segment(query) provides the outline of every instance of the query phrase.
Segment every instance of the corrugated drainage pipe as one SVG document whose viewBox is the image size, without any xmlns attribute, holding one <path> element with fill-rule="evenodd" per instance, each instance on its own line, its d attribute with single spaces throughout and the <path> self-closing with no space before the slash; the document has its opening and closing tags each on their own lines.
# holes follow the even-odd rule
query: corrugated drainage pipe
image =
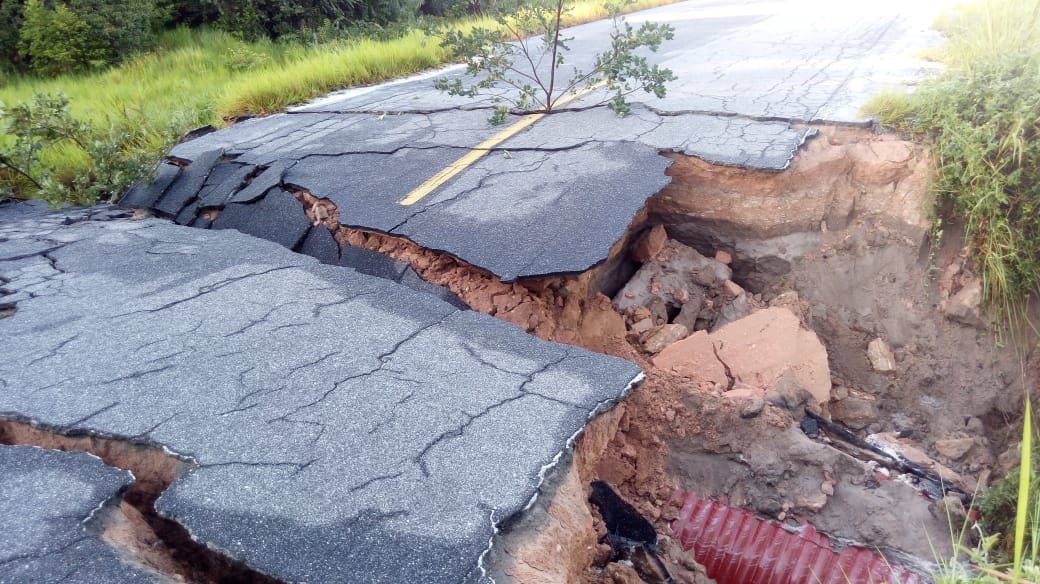
<svg viewBox="0 0 1040 584">
<path fill-rule="evenodd" d="M 829 538 L 804 521 L 799 527 L 787 526 L 774 520 L 760 518 L 750 511 L 731 507 L 727 503 L 699 497 L 693 492 L 680 495 L 683 502 L 679 515 L 672 524 L 672 530 L 686 551 L 693 550 L 696 561 L 705 567 L 709 576 L 722 584 L 922 584 L 920 577 L 893 563 L 876 551 L 863 547 L 849 546 L 837 552 Z"/>
</svg>

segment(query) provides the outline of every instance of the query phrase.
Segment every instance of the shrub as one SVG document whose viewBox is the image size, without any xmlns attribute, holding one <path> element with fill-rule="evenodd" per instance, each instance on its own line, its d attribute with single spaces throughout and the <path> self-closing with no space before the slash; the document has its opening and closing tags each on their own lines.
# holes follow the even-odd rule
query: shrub
<svg viewBox="0 0 1040 584">
<path fill-rule="evenodd" d="M 24 20 L 19 37 L 20 54 L 30 62 L 33 70 L 40 75 L 50 76 L 82 70 L 101 57 L 91 42 L 89 26 L 63 4 L 58 4 L 52 9 L 46 8 L 41 0 L 28 0 L 24 9 Z"/>
<path fill-rule="evenodd" d="M 152 48 L 155 43 L 155 29 L 161 17 L 153 0 L 70 0 L 66 3 L 57 2 L 50 8 L 41 0 L 29 0 L 25 3 L 18 35 L 19 55 L 27 61 L 32 70 L 38 74 L 49 76 L 80 71 L 116 63 L 134 53 Z"/>
<path fill-rule="evenodd" d="M 1002 316 L 1013 318 L 1021 312 L 1022 301 L 1040 291 L 1040 77 L 1040 0 L 991 0 L 959 9 L 940 24 L 949 36 L 949 44 L 938 56 L 948 64 L 945 74 L 924 83 L 911 95 L 886 95 L 869 105 L 884 123 L 930 140 L 936 157 L 936 190 L 965 226 L 966 244 L 979 266 L 983 278 L 985 300 Z"/>
<path fill-rule="evenodd" d="M 0 69 L 17 70 L 22 68 L 23 64 L 19 48 L 19 32 L 22 21 L 24 0 L 0 0 L 0 22 L 6 23 L 5 27 L 0 27 Z"/>
<path fill-rule="evenodd" d="M 97 130 L 91 124 L 77 120 L 69 113 L 67 97 L 60 94 L 36 94 L 32 100 L 6 109 L 0 103 L 0 199 L 11 197 L 26 198 L 30 196 L 44 199 L 53 204 L 93 204 L 100 200 L 112 200 L 131 184 L 146 175 L 160 155 L 148 149 L 146 137 L 132 123 L 112 124 L 106 131 Z M 70 175 L 63 176 L 57 167 L 44 162 L 43 154 L 48 150 L 60 150 L 65 156 L 78 159 L 82 167 Z"/>
</svg>

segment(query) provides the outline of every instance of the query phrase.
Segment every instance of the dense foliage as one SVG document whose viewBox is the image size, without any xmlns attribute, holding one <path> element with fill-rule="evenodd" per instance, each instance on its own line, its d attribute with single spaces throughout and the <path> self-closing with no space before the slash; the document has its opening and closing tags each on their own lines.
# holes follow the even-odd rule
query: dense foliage
<svg viewBox="0 0 1040 584">
<path fill-rule="evenodd" d="M 31 102 L 19 104 L 7 109 L 0 107 L 0 134 L 11 138 L 0 143 L 0 200 L 20 189 L 32 188 L 37 196 L 53 203 L 91 204 L 99 199 L 113 197 L 143 175 L 156 161 L 157 156 L 141 138 L 141 128 L 132 124 L 111 124 L 108 128 L 100 129 L 87 122 L 76 119 L 69 112 L 67 98 L 63 95 L 37 94 Z M 71 148 L 77 152 L 83 163 L 82 172 L 72 177 L 62 177 L 59 171 L 40 157 L 44 148 Z"/>
<path fill-rule="evenodd" d="M 356 32 L 359 23 L 380 26 L 411 19 L 420 12 L 421 0 L 0 0 L 0 22 L 7 23 L 0 31 L 0 70 L 11 72 L 31 72 L 48 76 L 100 68 L 117 63 L 137 53 L 152 49 L 161 30 L 180 26 L 195 27 L 210 25 L 232 33 L 247 41 L 284 38 L 316 40 L 349 31 Z M 430 10 L 437 12 L 449 9 L 454 0 L 437 0 Z"/>
</svg>

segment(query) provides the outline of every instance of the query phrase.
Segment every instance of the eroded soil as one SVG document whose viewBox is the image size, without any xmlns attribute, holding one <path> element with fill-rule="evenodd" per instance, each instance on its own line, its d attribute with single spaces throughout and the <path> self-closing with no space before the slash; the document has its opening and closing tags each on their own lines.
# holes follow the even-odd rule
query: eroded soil
<svg viewBox="0 0 1040 584">
<path fill-rule="evenodd" d="M 670 525 L 687 491 L 722 499 L 781 521 L 805 517 L 817 528 L 838 540 L 876 547 L 926 575 L 933 548 L 950 549 L 947 513 L 963 513 L 963 495 L 927 498 L 923 484 L 908 489 L 897 471 L 861 461 L 871 454 L 846 445 L 840 451 L 800 429 L 807 408 L 936 475 L 954 489 L 967 494 L 1008 471 L 1012 423 L 1037 372 L 1036 359 L 1000 347 L 978 305 L 975 279 L 955 240 L 935 250 L 927 236 L 933 202 L 928 187 L 929 154 L 914 143 L 860 129 L 822 128 L 788 170 L 779 174 L 721 167 L 673 154 L 672 184 L 652 199 L 604 264 L 582 275 L 506 283 L 459 260 L 390 236 L 339 227 L 338 210 L 304 193 L 297 194 L 314 220 L 330 227 L 341 244 L 363 247 L 409 263 L 425 280 L 448 287 L 475 310 L 494 315 L 544 339 L 568 343 L 634 360 L 648 373 L 645 382 L 616 410 L 593 421 L 577 445 L 571 465 L 556 478 L 537 507 L 506 533 L 497 551 L 501 575 L 522 582 L 637 582 L 637 565 L 611 563 L 603 524 L 587 502 L 589 482 L 605 479 L 658 526 L 662 554 L 676 582 L 708 582 L 703 569 L 670 536 Z M 782 350 L 789 337 L 747 334 L 738 352 L 731 343 L 728 356 L 718 328 L 730 321 L 766 310 L 791 313 L 826 353 L 823 385 L 799 378 L 802 362 L 763 371 L 757 363 Z M 709 260 L 732 269 L 731 278 L 701 278 L 673 260 L 691 247 Z M 659 269 L 645 278 L 642 297 L 621 290 L 635 270 L 657 261 Z M 690 283 L 683 289 L 670 289 L 677 273 Z M 698 309 L 682 311 L 696 299 Z"/>
</svg>

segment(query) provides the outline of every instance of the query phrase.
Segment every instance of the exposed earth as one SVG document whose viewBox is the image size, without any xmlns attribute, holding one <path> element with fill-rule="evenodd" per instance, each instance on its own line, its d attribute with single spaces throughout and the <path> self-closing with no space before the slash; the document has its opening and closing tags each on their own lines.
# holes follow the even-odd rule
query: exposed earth
<svg viewBox="0 0 1040 584">
<path fill-rule="evenodd" d="M 930 581 L 931 562 L 951 549 L 950 525 L 969 516 L 970 496 L 1010 470 L 1021 400 L 1040 374 L 1035 342 L 1017 352 L 993 335 L 977 278 L 954 237 L 932 244 L 928 150 L 858 119 L 858 106 L 877 86 L 915 79 L 925 65 L 905 57 L 929 42 L 927 9 L 870 7 L 883 18 L 803 4 L 693 2 L 645 15 L 687 24 L 692 44 L 663 57 L 691 81 L 621 120 L 583 100 L 519 133 L 414 206 L 398 204 L 424 180 L 496 131 L 485 125 L 487 103 L 454 103 L 418 80 L 347 92 L 272 118 L 251 120 L 181 143 L 151 181 L 137 185 L 116 208 L 46 210 L 35 204 L 0 206 L 0 334 L 8 343 L 0 375 L 0 540 L 0 581 L 693 583 Z M 593 27 L 576 31 L 577 38 L 597 38 Z"/>
</svg>

